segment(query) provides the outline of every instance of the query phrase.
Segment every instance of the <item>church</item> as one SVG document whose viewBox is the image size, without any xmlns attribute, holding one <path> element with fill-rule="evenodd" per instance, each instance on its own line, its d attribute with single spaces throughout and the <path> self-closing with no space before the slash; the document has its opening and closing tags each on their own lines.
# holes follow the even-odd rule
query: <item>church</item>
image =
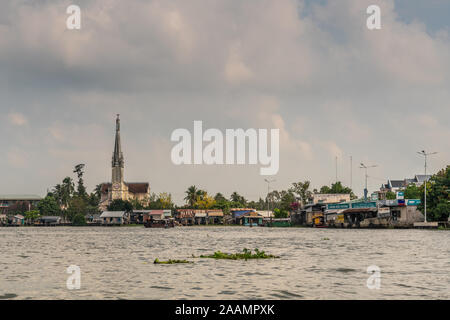
<svg viewBox="0 0 450 320">
<path fill-rule="evenodd" d="M 119 199 L 126 201 L 138 200 L 143 206 L 147 206 L 149 204 L 150 194 L 150 188 L 149 183 L 143 182 L 124 182 L 124 159 L 121 147 L 120 130 L 120 119 L 118 114 L 117 116 L 116 122 L 115 143 L 112 158 L 112 176 L 111 183 L 103 183 L 101 189 L 101 197 L 99 205 L 100 210 L 106 210 L 108 205 L 114 200 Z"/>
</svg>

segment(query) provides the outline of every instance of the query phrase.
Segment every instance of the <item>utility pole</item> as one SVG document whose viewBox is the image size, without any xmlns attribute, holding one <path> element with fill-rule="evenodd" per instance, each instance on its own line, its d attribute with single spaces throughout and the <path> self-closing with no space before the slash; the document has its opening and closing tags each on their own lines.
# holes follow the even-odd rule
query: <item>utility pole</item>
<svg viewBox="0 0 450 320">
<path fill-rule="evenodd" d="M 352 189 L 352 156 L 350 156 L 350 189 Z"/>
<path fill-rule="evenodd" d="M 364 197 L 365 201 L 367 201 L 368 185 L 367 180 L 368 182 L 368 169 L 371 168 L 377 167 L 377 165 L 367 166 L 363 164 L 365 163 L 360 163 L 360 168 L 365 169 L 365 182 Z"/>
<path fill-rule="evenodd" d="M 336 184 L 338 181 L 338 158 L 336 155 L 335 160 L 336 174 Z"/>
<path fill-rule="evenodd" d="M 277 181 L 275 179 L 269 180 L 270 179 L 265 179 L 264 179 L 266 183 L 267 181 L 268 186 L 267 199 L 267 206 L 268 214 L 270 215 L 271 221 L 272 219 L 272 214 L 270 212 L 269 199 L 270 187 L 270 183 Z"/>
<path fill-rule="evenodd" d="M 427 222 L 427 180 L 427 156 L 437 154 L 437 152 L 427 153 L 426 154 L 425 150 L 423 150 L 417 153 L 425 157 L 424 158 L 424 166 L 425 172 L 424 191 L 424 220 L 426 224 Z"/>
</svg>

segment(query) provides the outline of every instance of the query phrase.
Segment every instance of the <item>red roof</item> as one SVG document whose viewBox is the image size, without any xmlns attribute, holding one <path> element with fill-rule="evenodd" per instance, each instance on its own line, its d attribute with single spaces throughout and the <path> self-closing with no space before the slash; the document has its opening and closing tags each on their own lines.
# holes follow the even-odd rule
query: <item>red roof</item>
<svg viewBox="0 0 450 320">
<path fill-rule="evenodd" d="M 148 193 L 149 191 L 149 183 L 143 183 L 139 182 L 135 183 L 136 182 L 131 183 L 125 182 L 125 183 L 128 187 L 129 192 L 134 193 Z M 111 187 L 111 183 L 103 183 L 101 187 L 101 193 L 108 193 L 108 191 Z"/>
</svg>

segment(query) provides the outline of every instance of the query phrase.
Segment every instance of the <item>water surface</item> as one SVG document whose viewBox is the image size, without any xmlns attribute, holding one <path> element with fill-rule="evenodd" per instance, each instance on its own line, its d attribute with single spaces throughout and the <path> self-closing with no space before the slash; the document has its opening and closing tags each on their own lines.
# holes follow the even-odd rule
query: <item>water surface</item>
<svg viewBox="0 0 450 320">
<path fill-rule="evenodd" d="M 170 229 L 146 229 L 142 227 L 58 227 L 48 228 L 23 227 L 19 228 L 0 228 L 0 299 L 450 299 L 450 233 L 446 231 L 406 230 L 367 230 L 288 228 L 210 227 L 181 227 Z M 153 265 L 154 259 L 184 259 L 220 250 L 226 252 L 240 251 L 244 248 L 258 248 L 281 257 L 280 259 L 239 261 L 200 259 L 191 259 L 195 264 L 163 265 Z M 81 268 L 81 289 L 69 291 L 66 286 L 67 275 L 66 268 L 72 264 Z M 376 265 L 381 269 L 381 287 L 377 290 L 367 289 L 367 266 Z"/>
</svg>

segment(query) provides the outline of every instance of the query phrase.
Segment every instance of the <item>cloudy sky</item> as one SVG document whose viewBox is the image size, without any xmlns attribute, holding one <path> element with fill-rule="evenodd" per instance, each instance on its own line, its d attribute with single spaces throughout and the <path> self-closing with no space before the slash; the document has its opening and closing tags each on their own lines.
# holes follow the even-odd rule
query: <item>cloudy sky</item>
<svg viewBox="0 0 450 320">
<path fill-rule="evenodd" d="M 338 156 L 338 179 L 350 186 L 350 155 L 353 159 L 353 189 L 361 196 L 364 183 L 363 171 L 357 167 L 362 162 L 380 166 L 370 171 L 369 191 L 376 189 L 387 179 L 402 179 L 423 172 L 423 159 L 415 152 L 423 149 L 440 152 L 428 164 L 433 173 L 450 163 L 450 2 L 446 0 L 329 0 L 253 0 L 249 1 L 217 0 L 190 1 L 98 0 L 3 0 L 0 6 L 0 137 L 1 159 L 0 194 L 20 193 L 45 195 L 46 190 L 71 174 L 74 164 L 86 163 L 86 181 L 90 190 L 98 183 L 110 180 L 115 113 L 121 114 L 126 181 L 149 181 L 153 192 L 170 192 L 179 204 L 187 187 L 194 184 L 212 193 L 221 192 L 227 195 L 236 190 L 252 200 L 266 195 L 267 187 L 257 165 L 231 166 L 174 166 L 170 158 L 172 131 L 177 128 L 193 129 L 193 120 L 202 120 L 205 128 L 280 128 L 280 169 L 272 186 L 276 189 L 285 189 L 294 181 L 310 180 L 316 188 L 335 181 L 335 157 Z M 371 3 L 381 6 L 382 30 L 371 31 L 366 28 L 366 9 Z M 71 3 L 81 6 L 82 30 L 68 30 L 66 9 Z"/>
</svg>

